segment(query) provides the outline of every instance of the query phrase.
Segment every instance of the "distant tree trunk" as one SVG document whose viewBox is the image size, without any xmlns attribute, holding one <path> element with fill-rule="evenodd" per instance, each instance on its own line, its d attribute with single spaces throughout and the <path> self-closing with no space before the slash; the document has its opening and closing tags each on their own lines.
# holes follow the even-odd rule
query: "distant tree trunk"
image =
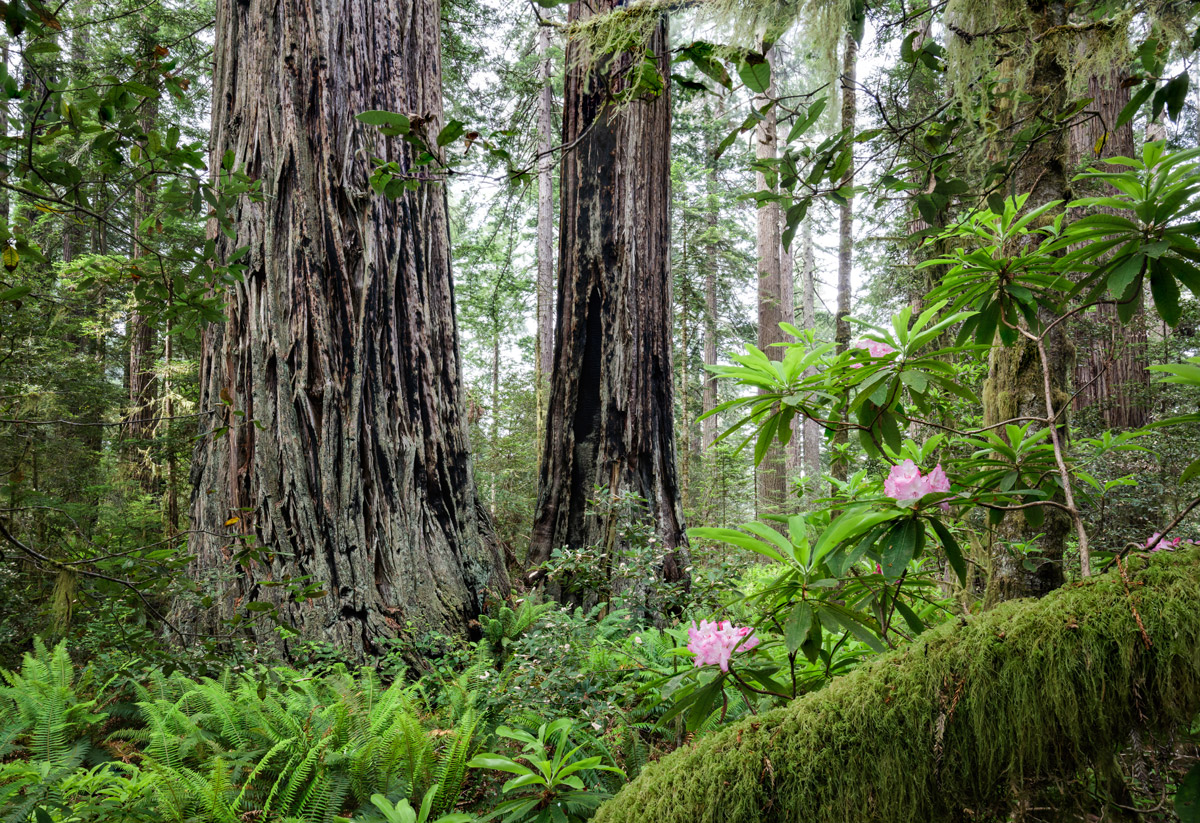
<svg viewBox="0 0 1200 823">
<path fill-rule="evenodd" d="M 836 350 L 839 354 L 848 350 L 850 341 L 850 327 L 848 319 L 851 311 L 853 247 L 853 198 L 848 196 L 839 211 L 839 238 L 837 304 L 835 323 L 835 336 Z M 841 86 L 842 94 L 841 127 L 853 133 L 856 122 L 856 74 L 858 45 L 852 35 L 848 33 L 844 36 Z M 831 462 L 831 473 L 836 480 L 846 480 L 848 473 L 848 464 L 845 459 L 834 458 Z M 853 160 L 839 185 L 843 187 L 854 185 L 855 165 Z M 848 429 L 840 427 L 833 438 L 835 447 L 848 443 Z"/>
<path fill-rule="evenodd" d="M 143 492 L 156 492 L 153 475 L 153 460 L 149 452 L 149 443 L 155 437 L 158 393 L 157 361 L 158 357 L 158 332 L 147 316 L 135 306 L 129 312 L 126 319 L 126 331 L 128 350 L 127 383 L 127 411 L 123 435 L 129 446 L 126 457 L 130 473 Z M 135 281 L 153 276 L 145 248 L 155 234 L 155 226 L 142 227 L 142 223 L 152 215 L 157 181 L 153 175 L 146 177 L 145 183 L 135 187 L 131 217 L 131 265 Z M 141 123 L 142 130 L 147 133 L 153 129 L 157 111 L 157 103 L 148 99 Z M 69 245 L 67 238 L 72 237 L 72 232 L 64 232 L 64 252 Z"/>
<path fill-rule="evenodd" d="M 7 189 L 0 189 L 0 219 L 7 226 L 9 222 L 10 212 L 10 197 Z M 0 139 L 7 138 L 7 131 L 9 123 L 9 103 L 7 98 L 0 103 Z M 3 36 L 0 40 L 0 63 L 9 71 L 9 39 Z M 3 167 L 8 168 L 8 150 L 0 150 L 0 163 Z"/>
<path fill-rule="evenodd" d="M 816 268 L 812 232 L 811 218 L 806 217 L 801 228 L 802 262 L 803 272 L 802 327 L 808 331 L 816 328 L 815 314 Z M 803 457 L 806 500 L 810 503 L 815 499 L 818 481 L 821 476 L 820 446 L 822 435 L 822 430 L 819 424 L 812 420 L 805 418 L 803 422 Z M 812 376 L 817 372 L 814 366 L 805 371 L 807 376 Z"/>
<path fill-rule="evenodd" d="M 539 79 L 541 90 L 538 97 L 538 153 L 537 282 L 537 325 L 535 365 L 537 416 L 537 439 L 539 454 L 544 442 L 546 395 L 554 360 L 554 319 L 553 310 L 554 288 L 554 216 L 553 212 L 554 202 L 552 174 L 555 160 L 551 154 L 553 123 L 553 92 L 551 84 L 550 29 L 542 25 L 538 33 Z"/>
<path fill-rule="evenodd" d="M 705 129 L 706 195 L 705 224 L 704 295 L 705 299 L 703 357 L 705 366 L 715 365 L 717 360 L 717 293 L 720 247 L 717 240 L 719 220 L 717 197 L 718 185 L 715 146 L 710 129 Z M 703 378 L 702 413 L 707 414 L 717 406 L 716 377 L 706 371 Z M 710 448 L 718 435 L 717 417 L 706 417 L 701 423 L 702 444 L 705 449 Z"/>
<path fill-rule="evenodd" d="M 663 574 L 668 580 L 683 580 L 686 548 L 676 474 L 672 353 L 673 305 L 670 266 L 670 114 L 669 79 L 661 92 L 613 106 L 609 94 L 628 88 L 628 69 L 641 55 L 619 55 L 589 70 L 578 62 L 576 44 L 569 43 L 563 113 L 563 143 L 574 147 L 564 155 L 561 174 L 560 247 L 555 361 L 549 404 L 545 458 L 541 468 L 530 555 L 532 565 L 546 561 L 555 547 L 621 546 L 610 519 L 588 516 L 589 501 L 600 486 L 611 496 L 627 491 L 646 499 L 656 535 L 669 552 Z M 650 41 L 662 78 L 670 78 L 665 14 Z M 573 24 L 613 9 L 615 0 L 571 3 L 568 18 Z"/>
<path fill-rule="evenodd" d="M 197 446 L 193 474 L 193 577 L 214 589 L 215 610 L 178 614 L 191 630 L 210 631 L 250 601 L 268 601 L 304 640 L 321 640 L 358 659 L 401 631 L 405 621 L 444 631 L 465 631 L 488 595 L 508 594 L 505 570 L 474 484 L 464 409 L 451 277 L 445 187 L 430 181 L 392 201 L 371 194 L 368 180 L 373 156 L 416 172 L 413 147 L 356 122 L 357 112 L 382 109 L 410 113 L 430 144 L 442 125 L 439 7 L 437 0 L 334 0 L 316 5 L 306 0 L 217 0 L 212 124 L 213 169 L 226 150 L 262 187 L 262 200 L 241 199 L 233 213 L 236 241 L 218 240 L 218 256 L 246 244 L 244 281 L 229 289 L 228 323 L 204 330 L 200 407 L 212 413 L 205 428 L 230 427 L 222 436 L 206 436 Z M 264 584 L 304 575 L 328 594 L 294 603 L 284 587 Z M 263 622 L 246 628 L 262 643 L 294 649 Z M 236 560 L 251 539 L 259 556 Z"/>
<path fill-rule="evenodd" d="M 794 325 L 796 320 L 795 303 L 795 255 L 781 245 L 779 250 L 780 262 L 781 321 Z M 793 423 L 793 435 L 785 449 L 785 478 L 786 490 L 790 491 L 792 485 L 802 472 L 803 458 L 803 440 L 799 433 L 802 423 L 801 418 L 796 418 Z M 780 228 L 781 234 L 784 227 L 782 210 Z"/>
<path fill-rule="evenodd" d="M 758 269 L 757 291 L 758 317 L 757 345 L 771 360 L 782 360 L 784 350 L 772 344 L 783 342 L 783 334 L 779 327 L 784 318 L 780 262 L 780 210 L 778 201 L 771 201 L 757 208 L 757 247 Z M 756 470 L 756 510 L 759 515 L 780 513 L 786 506 L 787 470 L 785 449 L 774 440 Z M 755 130 L 756 159 L 760 161 L 771 161 L 777 159 L 777 118 L 773 105 L 758 123 Z M 767 174 L 760 170 L 756 174 L 756 192 L 778 192 L 777 173 Z M 753 104 L 761 111 L 771 104 L 775 88 L 773 79 L 766 92 L 756 97 Z M 774 68 L 773 50 L 768 43 L 763 46 L 769 65 Z"/>
<path fill-rule="evenodd" d="M 88 70 L 88 47 L 90 43 L 91 28 L 88 24 L 92 8 L 92 0 L 77 0 L 71 7 L 72 23 L 70 31 L 70 65 L 67 71 L 74 76 L 79 76 Z M 62 232 L 62 258 L 64 263 L 69 263 L 84 250 L 85 240 L 85 228 L 78 214 L 68 213 L 64 216 Z M 154 112 L 157 107 L 152 99 L 147 99 L 142 103 Z M 78 189 L 70 193 L 73 200 L 77 195 Z M 151 32 L 156 28 L 151 26 Z"/>
<path fill-rule="evenodd" d="M 163 428 L 167 441 L 167 474 L 166 507 L 165 516 L 168 536 L 173 537 L 178 534 L 180 522 L 177 446 L 175 442 L 174 401 L 172 382 L 173 338 L 172 322 L 168 317 L 164 335 L 163 406 Z"/>
<path fill-rule="evenodd" d="M 988 605 L 1018 597 L 1042 595 L 1062 585 L 1064 545 L 1069 526 L 1068 518 L 1056 509 L 1046 509 L 1045 522 L 1035 528 L 1019 513 L 1009 513 L 992 532 L 991 570 L 985 600 Z M 1021 336 L 1013 346 L 996 345 L 991 352 L 988 377 L 983 390 L 984 423 L 986 427 L 1017 417 L 1048 417 L 1042 360 L 1034 344 Z M 1035 111 L 1056 117 L 1067 103 L 1065 74 L 1054 48 L 1038 47 L 1042 34 L 1067 23 L 1069 15 L 1064 0 L 1028 0 L 1035 31 L 1030 31 L 1031 54 L 1016 57 L 1033 61 L 1027 92 L 1032 97 L 1014 113 L 1013 122 L 1019 125 Z M 1051 131 L 1031 146 L 1012 173 L 1012 191 L 1030 194 L 1025 209 L 1032 209 L 1051 201 L 1068 198 L 1067 147 L 1062 131 Z M 1061 323 L 1045 340 L 1052 406 L 1061 415 L 1070 398 L 1066 390 L 1074 352 Z M 1058 434 L 1065 441 L 1069 431 L 1065 416 L 1059 417 Z M 1014 550 L 1017 544 L 1033 547 L 1031 554 Z"/>
<path fill-rule="evenodd" d="M 691 320 L 689 308 L 692 299 L 691 290 L 685 276 L 679 302 L 679 325 L 681 333 L 680 383 L 679 390 L 681 418 L 680 435 L 680 450 L 681 454 L 680 469 L 679 496 L 681 507 L 686 510 L 690 505 L 690 488 L 692 453 L 692 420 L 689 402 L 689 369 L 691 337 Z M 685 239 L 681 267 L 685 273 L 688 269 L 688 246 Z"/>
<path fill-rule="evenodd" d="M 500 359 L 501 355 L 500 344 L 500 318 L 494 314 L 493 319 L 490 427 L 490 443 L 493 460 L 493 470 L 491 474 L 489 510 L 492 519 L 496 517 L 499 479 L 499 468 L 498 457 L 500 449 L 499 411 L 500 403 Z"/>
<path fill-rule="evenodd" d="M 1089 311 L 1073 329 L 1079 355 L 1076 362 L 1074 411 L 1094 407 L 1101 411 L 1103 424 L 1112 430 L 1137 428 L 1147 423 L 1147 404 L 1149 392 L 1146 321 L 1144 312 L 1139 309 L 1130 323 L 1121 323 L 1112 304 L 1103 304 Z M 1100 159 L 1118 156 L 1134 156 L 1135 150 L 1132 122 L 1111 130 L 1120 112 L 1130 100 L 1130 87 L 1124 84 L 1129 75 L 1118 67 L 1102 76 L 1090 76 L 1088 96 L 1093 100 L 1087 107 L 1087 118 L 1070 129 L 1071 169 L 1080 170 Z M 1073 184 L 1075 195 L 1099 193 L 1099 187 L 1088 187 L 1085 180 Z M 1083 37 L 1080 42 L 1080 49 L 1086 49 L 1094 38 Z"/>
</svg>

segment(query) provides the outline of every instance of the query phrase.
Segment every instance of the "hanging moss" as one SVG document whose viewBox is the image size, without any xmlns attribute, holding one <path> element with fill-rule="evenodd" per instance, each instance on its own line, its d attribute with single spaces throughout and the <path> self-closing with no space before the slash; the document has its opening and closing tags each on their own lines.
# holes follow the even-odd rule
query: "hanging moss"
<svg viewBox="0 0 1200 823">
<path fill-rule="evenodd" d="M 1075 776 L 1080 769 L 1116 751 L 1134 729 L 1157 731 L 1191 719 L 1200 708 L 1200 550 L 1129 559 L 1132 599 L 1116 573 L 1099 576 L 1034 601 L 1010 601 L 981 616 L 944 625 L 911 644 L 783 708 L 738 723 L 652 765 L 597 813 L 596 823 L 770 823 L 774 821 L 936 823 L 1003 812 L 1020 786 L 1034 779 Z M 1135 618 L 1135 608 L 1145 626 L 1148 648 Z"/>
<path fill-rule="evenodd" d="M 717 57 L 727 57 L 742 49 L 759 49 L 764 36 L 772 42 L 797 23 L 804 27 L 804 42 L 816 45 L 830 81 L 837 73 L 837 55 L 850 9 L 850 0 L 706 0 L 682 4 L 677 0 L 636 0 L 606 13 L 593 16 L 567 26 L 567 37 L 576 48 L 576 64 L 586 70 L 603 61 L 606 56 L 624 53 L 642 54 L 664 13 L 683 15 L 687 23 L 708 29 L 705 38 L 721 45 Z"/>
</svg>

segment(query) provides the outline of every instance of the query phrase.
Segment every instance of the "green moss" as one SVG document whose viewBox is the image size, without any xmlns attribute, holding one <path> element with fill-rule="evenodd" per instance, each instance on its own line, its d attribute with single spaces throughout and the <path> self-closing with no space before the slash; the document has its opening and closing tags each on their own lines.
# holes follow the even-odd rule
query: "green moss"
<svg viewBox="0 0 1200 823">
<path fill-rule="evenodd" d="M 795 25 L 803 26 L 805 43 L 818 45 L 821 64 L 817 71 L 831 82 L 838 74 L 837 56 L 850 8 L 850 0 L 707 0 L 681 8 L 677 0 L 636 0 L 606 13 L 595 15 L 567 27 L 567 36 L 575 47 L 575 65 L 587 71 L 611 55 L 626 53 L 643 54 L 663 14 L 669 13 L 687 20 L 686 27 L 708 28 L 703 38 L 720 45 L 719 57 L 729 58 L 743 49 L 760 49 L 763 36 L 774 41 Z"/>
<path fill-rule="evenodd" d="M 738 723 L 652 765 L 598 812 L 595 823 L 726 823 L 895 821 L 901 823 L 961 820 L 968 808 L 976 819 L 1004 809 L 1025 780 L 1078 774 L 1078 770 L 1116 751 L 1134 728 L 1153 731 L 1191 720 L 1200 706 L 1200 551 L 1131 559 L 1132 602 L 1119 577 L 1110 573 L 1060 590 L 1038 601 L 1011 601 L 969 621 L 955 621 L 782 709 Z M 1147 649 L 1132 612 L 1135 604 L 1152 644 Z"/>
</svg>

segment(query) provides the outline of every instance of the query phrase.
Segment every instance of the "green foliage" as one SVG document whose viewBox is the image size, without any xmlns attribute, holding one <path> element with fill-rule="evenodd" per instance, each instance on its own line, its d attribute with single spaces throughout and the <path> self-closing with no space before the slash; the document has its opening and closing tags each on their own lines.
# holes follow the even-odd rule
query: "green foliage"
<svg viewBox="0 0 1200 823">
<path fill-rule="evenodd" d="M 431 817 L 433 805 L 438 788 L 436 784 L 426 793 L 418 810 L 413 810 L 407 799 L 403 799 L 395 805 L 386 797 L 380 794 L 373 794 L 370 801 L 378 809 L 386 823 L 469 823 L 475 819 L 472 815 L 460 813 L 441 815 L 435 819 Z"/>
<path fill-rule="evenodd" d="M 436 728 L 444 718 L 429 714 L 417 688 L 397 682 L 386 689 L 369 669 L 356 676 L 341 668 L 320 676 L 283 669 L 261 669 L 255 677 L 227 672 L 219 678 L 191 679 L 178 672 L 169 676 L 152 669 L 146 682 L 133 684 L 140 725 L 120 727 L 109 733 L 102 748 L 92 747 L 108 716 L 95 712 L 102 690 L 85 699 L 92 686 L 89 670 L 77 679 L 63 643 L 50 652 L 39 641 L 36 654 L 27 656 L 21 674 L 3 673 L 9 686 L 0 693 L 0 746 L 26 755 L 0 766 L 0 810 L 7 820 L 24 821 L 35 808 L 59 808 L 81 821 L 107 821 L 118 808 L 131 820 L 220 821 L 239 823 L 249 814 L 316 823 L 387 810 L 373 798 L 396 804 L 391 813 L 403 815 L 405 797 L 422 797 L 421 820 L 463 821 L 471 818 L 449 814 L 458 802 L 467 777 L 467 763 L 480 744 L 483 729 L 479 713 L 468 705 L 449 728 Z M 134 743 L 137 765 L 110 760 L 111 753 L 131 754 L 126 740 Z M 84 769 L 85 757 L 105 761 Z"/>
<path fill-rule="evenodd" d="M 521 753 L 514 759 L 505 755 L 489 753 L 478 755 L 467 764 L 475 768 L 496 770 L 515 775 L 502 786 L 502 793 L 513 796 L 497 806 L 488 818 L 502 818 L 505 823 L 575 823 L 588 820 L 602 801 L 610 796 L 606 792 L 588 789 L 583 779 L 584 774 L 602 771 L 621 773 L 615 766 L 603 764 L 603 755 L 580 756 L 585 744 L 569 747 L 573 724 L 568 718 L 539 725 L 536 736 L 526 731 L 502 726 L 496 729 L 497 735 L 523 744 Z"/>
</svg>

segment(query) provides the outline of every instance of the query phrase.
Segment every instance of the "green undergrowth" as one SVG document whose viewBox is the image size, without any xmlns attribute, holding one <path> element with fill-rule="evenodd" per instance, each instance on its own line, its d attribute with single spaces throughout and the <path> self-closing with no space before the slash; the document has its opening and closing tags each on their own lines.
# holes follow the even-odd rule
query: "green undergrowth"
<svg viewBox="0 0 1200 823">
<path fill-rule="evenodd" d="M 1133 730 L 1163 730 L 1190 720 L 1200 708 L 1200 551 L 1129 559 L 1130 592 L 1115 571 L 1065 588 L 1041 600 L 1008 602 L 977 618 L 946 623 L 906 648 L 884 656 L 814 694 L 711 735 L 654 763 L 598 812 L 596 823 L 701 823 L 897 821 L 958 821 L 969 808 L 975 820 L 1003 811 L 1026 781 L 1057 776 L 1068 777 L 1121 747 Z"/>
</svg>

